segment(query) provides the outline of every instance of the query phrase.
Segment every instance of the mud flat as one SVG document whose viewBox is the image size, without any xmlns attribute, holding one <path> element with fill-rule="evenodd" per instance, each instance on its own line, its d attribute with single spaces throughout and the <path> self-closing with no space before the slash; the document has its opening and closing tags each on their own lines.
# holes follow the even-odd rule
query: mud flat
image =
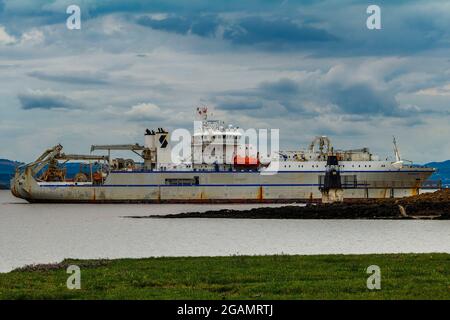
<svg viewBox="0 0 450 320">
<path fill-rule="evenodd" d="M 305 206 L 288 206 L 272 208 L 265 207 L 246 210 L 238 210 L 226 209 L 214 211 L 198 212 L 191 212 L 178 214 L 143 216 L 128 216 L 131 218 L 228 218 L 251 219 L 405 219 L 450 220 L 450 189 L 443 189 L 436 192 L 398 199 L 367 200 L 350 203 L 318 204 L 308 204 Z"/>
</svg>

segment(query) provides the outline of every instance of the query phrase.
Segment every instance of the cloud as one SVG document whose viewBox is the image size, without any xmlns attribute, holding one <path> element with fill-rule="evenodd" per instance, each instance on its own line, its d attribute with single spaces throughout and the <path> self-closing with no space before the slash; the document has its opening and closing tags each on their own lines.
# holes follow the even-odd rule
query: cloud
<svg viewBox="0 0 450 320">
<path fill-rule="evenodd" d="M 45 39 L 44 33 L 40 30 L 34 28 L 22 34 L 21 39 L 21 43 L 24 44 L 29 44 L 34 45 L 43 43 Z"/>
<path fill-rule="evenodd" d="M 146 16 L 138 18 L 137 23 L 143 26 L 149 27 L 156 30 L 160 30 L 182 34 L 187 34 L 191 27 L 192 23 L 191 21 L 183 17 L 169 17 L 162 19 L 156 19 L 152 17 Z"/>
<path fill-rule="evenodd" d="M 14 36 L 7 33 L 6 28 L 0 25 L 0 45 L 6 45 L 31 46 L 40 44 L 44 42 L 45 38 L 44 33 L 40 30 L 33 28 L 23 33 L 22 34 L 19 39 Z"/>
<path fill-rule="evenodd" d="M 236 95 L 220 96 L 214 98 L 214 100 L 221 110 L 255 110 L 263 108 L 264 101 L 256 97 L 248 96 L 239 96 L 238 93 Z"/>
<path fill-rule="evenodd" d="M 287 18 L 278 18 L 264 19 L 261 17 L 256 16 L 242 19 L 235 24 L 226 28 L 223 35 L 224 39 L 231 40 L 233 43 L 250 45 L 255 44 L 267 44 L 276 45 L 284 47 L 289 46 L 298 46 L 306 43 L 315 42 L 321 42 L 336 41 L 337 37 L 329 33 L 325 30 L 310 26 L 303 25 L 295 22 Z"/>
<path fill-rule="evenodd" d="M 18 98 L 20 102 L 22 109 L 26 110 L 35 109 L 75 109 L 81 106 L 71 99 L 61 94 L 50 91 L 30 90 L 26 93 L 18 94 Z"/>
<path fill-rule="evenodd" d="M 319 56 L 366 56 L 415 53 L 434 49 L 450 47 L 450 25 L 448 13 L 450 9 L 450 4 L 442 1 L 436 2 L 421 0 L 412 1 L 408 4 L 383 2 L 381 6 L 382 12 L 382 30 L 368 30 L 365 26 L 367 4 L 349 0 L 337 2 L 333 0 L 313 1 L 299 1 L 231 0 L 226 2 L 202 0 L 192 2 L 188 0 L 145 1 L 137 0 L 123 1 L 117 0 L 104 1 L 84 0 L 78 3 L 82 10 L 84 23 L 102 16 L 113 17 L 103 30 L 110 35 L 123 30 L 116 21 L 122 17 L 152 29 L 180 35 L 194 35 L 204 38 L 233 43 L 237 45 L 245 45 L 247 49 L 280 51 L 289 50 L 309 50 L 309 53 Z M 64 9 L 72 2 L 65 0 L 55 0 L 51 2 L 44 0 L 6 0 L 2 16 L 5 23 L 14 24 L 17 29 L 39 25 L 62 24 L 67 16 Z M 15 24 L 12 17 L 22 20 L 20 24 Z"/>
<path fill-rule="evenodd" d="M 128 111 L 124 112 L 124 114 L 129 120 L 138 121 L 153 121 L 157 120 L 158 121 L 162 119 L 162 111 L 159 106 L 151 103 L 141 103 L 131 107 Z"/>
<path fill-rule="evenodd" d="M 416 93 L 419 95 L 440 96 L 450 96 L 450 84 L 448 84 L 438 87 L 433 87 L 420 90 Z"/>
<path fill-rule="evenodd" d="M 285 78 L 280 79 L 280 80 L 273 82 L 268 81 L 261 83 L 259 87 L 262 92 L 265 92 L 266 95 L 283 96 L 288 96 L 298 94 L 300 90 L 299 84 L 293 80 Z"/>
<path fill-rule="evenodd" d="M 136 23 L 142 26 L 148 27 L 152 29 L 162 31 L 184 35 L 194 35 L 207 38 L 215 38 L 219 36 L 220 30 L 227 22 L 222 18 L 215 14 L 195 14 L 183 16 L 174 14 L 170 15 L 146 15 L 137 18 Z"/>
<path fill-rule="evenodd" d="M 103 73 L 99 72 L 81 71 L 75 71 L 71 70 L 63 73 L 50 73 L 43 71 L 32 71 L 28 73 L 28 76 L 42 80 L 56 82 L 62 82 L 70 84 L 89 85 L 104 85 L 108 84 L 107 75 Z"/>
<path fill-rule="evenodd" d="M 284 110 L 288 114 L 300 114 L 312 117 L 323 114 L 331 114 L 398 117 L 402 116 L 409 117 L 417 113 L 419 109 L 401 105 L 396 99 L 396 93 L 394 89 L 389 87 L 384 81 L 369 73 L 364 64 L 362 66 L 342 65 L 334 67 L 324 73 L 315 71 L 306 73 L 297 79 L 283 78 L 273 81 L 263 81 L 254 88 L 239 90 L 225 91 L 211 98 L 219 108 L 225 110 L 248 110 L 252 115 L 259 116 L 277 115 Z M 262 112 L 254 112 L 258 110 Z"/>
<path fill-rule="evenodd" d="M 8 45 L 13 44 L 17 42 L 17 39 L 13 36 L 9 35 L 3 26 L 0 26 L 0 45 Z"/>
<path fill-rule="evenodd" d="M 336 41 L 337 37 L 324 30 L 311 26 L 304 25 L 287 18 L 272 17 L 268 19 L 256 16 L 241 18 L 226 19 L 214 14 L 200 14 L 202 15 L 180 16 L 175 15 L 161 18 L 162 17 L 143 16 L 136 20 L 138 24 L 157 30 L 186 35 L 191 34 L 202 37 L 222 39 L 238 45 L 260 45 L 268 48 L 280 50 L 283 48 L 300 46 L 314 42 L 321 42 Z"/>
<path fill-rule="evenodd" d="M 113 13 L 139 13 L 146 12 L 159 13 L 176 12 L 184 14 L 209 11 L 216 12 L 230 12 L 250 10 L 261 9 L 269 10 L 280 6 L 280 1 L 274 1 L 273 3 L 263 0 L 250 0 L 246 1 L 238 0 L 219 1 L 199 0 L 194 1 L 188 0 L 155 0 L 151 1 L 139 0 L 130 0 L 126 1 L 120 0 L 110 0 L 106 1 L 90 0 L 78 0 L 77 3 L 83 10 L 88 17 L 96 17 L 102 15 L 107 15 Z M 74 2 L 67 0 L 5 0 L 5 10 L 8 12 L 14 12 L 20 15 L 45 14 L 65 12 L 65 8 Z M 290 2 L 285 2 L 284 7 L 289 6 Z"/>
<path fill-rule="evenodd" d="M 387 116 L 402 115 L 403 113 L 398 104 L 393 93 L 388 90 L 381 90 L 374 87 L 367 83 L 359 83 L 357 84 L 353 84 L 347 87 L 340 87 L 333 89 L 329 87 L 328 97 L 331 103 L 335 104 L 339 107 L 340 111 L 349 114 L 385 115 Z"/>
</svg>

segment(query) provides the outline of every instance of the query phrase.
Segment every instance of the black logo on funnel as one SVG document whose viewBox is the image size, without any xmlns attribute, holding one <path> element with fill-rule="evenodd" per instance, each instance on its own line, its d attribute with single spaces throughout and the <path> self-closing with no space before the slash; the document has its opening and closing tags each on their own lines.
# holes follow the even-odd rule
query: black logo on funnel
<svg viewBox="0 0 450 320">
<path fill-rule="evenodd" d="M 167 135 L 161 135 L 159 138 L 159 140 L 161 148 L 166 148 L 168 144 L 166 137 L 167 139 Z"/>
</svg>

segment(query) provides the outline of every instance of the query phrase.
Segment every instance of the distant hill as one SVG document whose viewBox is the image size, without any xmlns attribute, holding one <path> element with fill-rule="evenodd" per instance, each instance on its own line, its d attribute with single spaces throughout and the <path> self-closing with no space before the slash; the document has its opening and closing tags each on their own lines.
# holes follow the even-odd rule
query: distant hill
<svg viewBox="0 0 450 320">
<path fill-rule="evenodd" d="M 445 160 L 447 161 L 439 162 L 431 162 L 426 164 L 427 166 L 432 167 L 437 169 L 437 172 L 432 175 L 430 179 L 433 180 L 442 180 L 443 185 L 450 186 L 450 160 Z"/>
<path fill-rule="evenodd" d="M 23 163 L 15 161 L 4 159 L 0 159 L 0 189 L 9 189 L 10 180 L 14 174 L 15 168 Z M 450 159 L 442 162 L 431 162 L 426 164 L 427 166 L 437 168 L 437 172 L 432 175 L 430 179 L 433 180 L 442 180 L 443 185 L 450 186 Z M 67 166 L 67 177 L 73 177 L 80 169 L 80 163 L 68 163 Z M 83 171 L 87 171 L 85 167 Z"/>
<path fill-rule="evenodd" d="M 5 159 L 0 159 L 0 189 L 9 189 L 9 183 L 15 171 L 16 167 L 22 164 L 22 163 L 16 161 L 12 161 Z"/>
</svg>

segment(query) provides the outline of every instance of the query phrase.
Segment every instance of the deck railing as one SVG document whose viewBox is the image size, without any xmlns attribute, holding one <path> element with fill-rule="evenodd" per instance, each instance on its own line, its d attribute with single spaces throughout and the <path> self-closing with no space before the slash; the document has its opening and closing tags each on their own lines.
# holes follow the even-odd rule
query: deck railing
<svg viewBox="0 0 450 320">
<path fill-rule="evenodd" d="M 342 175 L 341 178 L 341 184 L 343 189 L 382 189 L 386 188 L 393 189 L 414 188 L 423 189 L 439 189 L 443 188 L 441 180 L 428 180 L 424 181 L 418 180 L 409 181 L 401 180 L 357 180 L 356 175 Z M 319 188 L 324 187 L 324 182 L 325 176 L 319 176 Z"/>
</svg>

